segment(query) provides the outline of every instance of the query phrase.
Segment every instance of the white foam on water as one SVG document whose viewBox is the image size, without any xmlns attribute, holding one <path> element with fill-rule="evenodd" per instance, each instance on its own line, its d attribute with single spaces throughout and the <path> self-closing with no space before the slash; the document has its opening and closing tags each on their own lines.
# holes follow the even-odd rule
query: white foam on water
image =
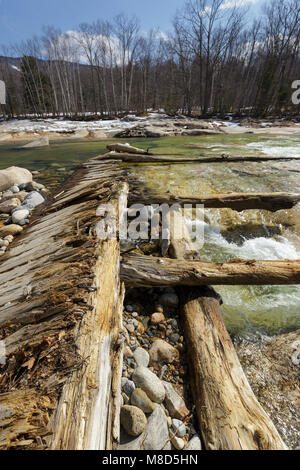
<svg viewBox="0 0 300 470">
<path fill-rule="evenodd" d="M 300 138 L 293 138 L 291 137 L 288 139 L 280 137 L 273 140 L 269 140 L 260 142 L 254 142 L 247 144 L 247 147 L 255 149 L 267 155 L 274 156 L 289 157 L 300 156 Z M 294 143 L 294 145 L 290 144 Z"/>
</svg>

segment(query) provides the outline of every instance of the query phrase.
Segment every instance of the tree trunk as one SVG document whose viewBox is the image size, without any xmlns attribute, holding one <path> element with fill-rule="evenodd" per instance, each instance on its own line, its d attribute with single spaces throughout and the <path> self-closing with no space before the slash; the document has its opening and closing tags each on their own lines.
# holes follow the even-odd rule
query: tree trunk
<svg viewBox="0 0 300 470">
<path fill-rule="evenodd" d="M 286 448 L 272 422 L 257 400 L 252 391 L 241 366 L 230 338 L 223 321 L 218 301 L 213 297 L 210 289 L 204 288 L 182 288 L 181 294 L 182 310 L 182 319 L 190 362 L 192 381 L 192 388 L 198 419 L 199 425 L 206 449 L 211 450 L 282 450 Z"/>
<path fill-rule="evenodd" d="M 154 287 L 179 285 L 184 286 L 229 285 L 277 285 L 300 284 L 300 260 L 271 261 L 249 260 L 238 259 L 227 263 L 214 263 L 198 261 L 188 261 L 180 259 L 174 260 L 175 259 L 160 258 L 135 254 L 135 252 L 122 257 L 121 274 L 121 278 L 127 285 L 134 286 Z"/>
</svg>

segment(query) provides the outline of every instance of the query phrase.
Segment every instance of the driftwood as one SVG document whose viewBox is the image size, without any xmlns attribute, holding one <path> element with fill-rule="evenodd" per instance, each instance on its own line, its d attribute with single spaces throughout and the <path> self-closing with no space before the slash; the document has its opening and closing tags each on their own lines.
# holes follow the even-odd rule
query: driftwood
<svg viewBox="0 0 300 470">
<path fill-rule="evenodd" d="M 230 338 L 223 321 L 217 294 L 209 287 L 180 287 L 181 309 L 181 314 L 189 360 L 192 383 L 191 389 L 193 394 L 200 430 L 207 450 L 257 450 L 282 449 L 286 448 L 270 418 L 264 411 L 254 395 L 241 366 Z M 177 242 L 174 229 L 175 225 L 171 225 L 170 238 L 170 248 L 173 248 L 173 258 L 178 257 L 178 264 L 185 258 L 184 251 L 176 250 Z M 192 242 L 188 243 L 188 237 L 186 236 L 186 246 L 189 253 L 193 252 Z"/>
<path fill-rule="evenodd" d="M 199 425 L 206 449 L 211 450 L 282 450 L 286 448 L 271 420 L 265 412 L 254 395 L 241 366 L 230 338 L 223 321 L 218 301 L 213 296 L 210 288 L 182 288 L 181 298 L 182 304 L 182 318 L 190 363 L 192 380 L 192 388 Z"/>
<path fill-rule="evenodd" d="M 192 163 L 205 163 L 222 162 L 220 163 L 229 162 L 242 162 L 246 161 L 253 162 L 273 161 L 282 160 L 300 160 L 300 156 L 291 156 L 287 157 L 281 156 L 254 155 L 248 156 L 218 156 L 196 157 L 185 157 L 181 155 L 165 155 L 165 156 L 145 154 L 140 154 L 120 153 L 112 151 L 112 152 L 95 157 L 94 160 L 109 160 L 111 159 L 134 163 L 167 163 L 171 164 Z"/>
<path fill-rule="evenodd" d="M 0 449 L 112 449 L 118 440 L 118 419 L 120 403 L 119 386 L 122 368 L 122 311 L 124 290 L 121 286 L 119 272 L 119 244 L 117 239 L 98 240 L 95 228 L 99 219 L 96 215 L 98 204 L 109 202 L 117 208 L 124 208 L 128 189 L 123 183 L 122 170 L 112 162 L 88 162 L 59 190 L 49 205 L 41 209 L 42 217 L 38 217 L 20 238 L 15 240 L 10 249 L 0 260 L 0 337 L 6 345 L 7 362 L 0 367 Z"/>
<path fill-rule="evenodd" d="M 203 204 L 207 208 L 230 208 L 237 211 L 241 211 L 251 209 L 261 209 L 273 212 L 284 209 L 289 209 L 295 206 L 300 200 L 300 193 L 287 193 L 283 192 L 267 193 L 231 193 L 197 196 L 182 197 L 169 194 L 147 194 L 136 191 L 129 198 L 129 203 L 133 204 L 137 202 L 144 205 L 161 204 L 180 204 L 178 205 L 191 204 L 194 206 L 197 204 Z"/>
<path fill-rule="evenodd" d="M 129 144 L 123 144 L 119 143 L 117 144 L 113 144 L 107 145 L 107 149 L 110 151 L 120 153 L 139 154 L 146 155 L 150 155 L 152 154 L 147 151 L 134 147 Z"/>
<path fill-rule="evenodd" d="M 167 286 L 175 286 L 179 285 L 186 286 L 223 285 L 275 285 L 300 284 L 300 260 L 271 261 L 249 260 L 238 259 L 234 261 L 226 263 L 216 263 L 197 261 L 178 260 L 140 255 L 133 253 L 122 256 L 121 273 L 121 278 L 127 285 L 134 286 L 154 287 Z"/>
</svg>

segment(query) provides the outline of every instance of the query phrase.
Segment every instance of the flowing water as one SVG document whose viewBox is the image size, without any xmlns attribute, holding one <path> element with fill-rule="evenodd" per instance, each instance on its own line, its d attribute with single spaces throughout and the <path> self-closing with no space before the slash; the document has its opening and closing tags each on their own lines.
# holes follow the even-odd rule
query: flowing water
<svg viewBox="0 0 300 470">
<path fill-rule="evenodd" d="M 216 192 L 249 192 L 300 191 L 300 161 L 259 162 L 164 165 L 131 165 L 129 173 L 132 178 L 139 180 L 141 185 L 154 191 L 170 192 L 181 196 L 190 195 L 210 194 Z M 204 225 L 205 243 L 199 251 L 203 260 L 212 261 L 228 261 L 233 258 L 258 259 L 300 259 L 300 209 L 296 207 L 292 210 L 273 213 L 265 211 L 251 210 L 238 213 L 229 209 L 205 209 Z M 219 286 L 215 288 L 221 295 L 224 303 L 222 307 L 227 327 L 232 335 L 272 335 L 300 328 L 300 286 Z M 228 153 L 232 155 L 252 155 L 261 154 L 289 156 L 300 155 L 300 137 L 278 137 L 247 135 L 222 135 L 201 137 L 176 137 L 157 139 L 130 139 L 130 144 L 145 148 L 151 148 L 155 153 L 176 154 L 190 156 Z M 37 179 L 51 188 L 62 182 L 67 175 L 80 163 L 105 151 L 106 145 L 114 140 L 104 141 L 86 140 L 77 142 L 63 141 L 52 144 L 46 148 L 25 151 L 17 149 L 20 144 L 0 144 L 0 169 L 14 164 L 42 172 Z"/>
</svg>

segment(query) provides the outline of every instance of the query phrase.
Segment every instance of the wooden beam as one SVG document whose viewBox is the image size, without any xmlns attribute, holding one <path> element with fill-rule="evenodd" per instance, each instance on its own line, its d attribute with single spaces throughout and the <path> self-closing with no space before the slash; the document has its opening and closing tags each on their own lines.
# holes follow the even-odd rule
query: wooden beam
<svg viewBox="0 0 300 470">
<path fill-rule="evenodd" d="M 271 193 L 231 193 L 197 196 L 186 196 L 182 197 L 169 194 L 148 194 L 136 191 L 130 196 L 129 201 L 130 204 L 134 204 L 138 202 L 145 205 L 160 204 L 180 204 L 178 205 L 190 204 L 194 206 L 197 204 L 203 204 L 207 208 L 230 208 L 239 212 L 245 210 L 254 209 L 267 210 L 273 212 L 284 209 L 289 209 L 295 206 L 300 200 L 300 194 L 298 193 L 277 192 Z"/>
<path fill-rule="evenodd" d="M 217 263 L 205 262 L 197 260 L 193 261 L 178 259 L 159 258 L 131 253 L 123 256 L 121 266 L 121 278 L 127 285 L 134 286 L 154 287 L 167 286 L 194 286 L 217 285 L 277 285 L 300 284 L 300 260 L 260 261 L 262 260 L 246 260 L 238 259 L 234 261 L 226 263 Z"/>
</svg>

